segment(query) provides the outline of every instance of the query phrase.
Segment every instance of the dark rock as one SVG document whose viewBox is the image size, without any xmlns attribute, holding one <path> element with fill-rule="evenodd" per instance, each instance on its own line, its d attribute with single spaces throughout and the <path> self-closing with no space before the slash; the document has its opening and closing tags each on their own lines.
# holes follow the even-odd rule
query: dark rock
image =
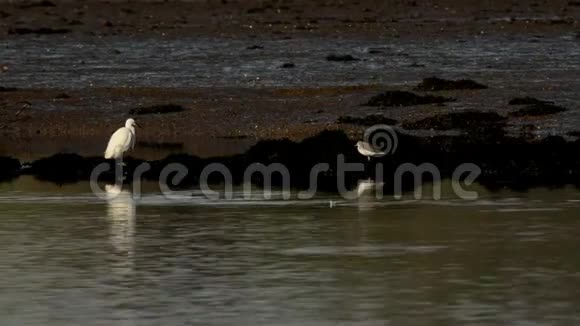
<svg viewBox="0 0 580 326">
<path fill-rule="evenodd" d="M 404 129 L 442 130 L 450 130 L 455 129 L 470 130 L 479 128 L 483 125 L 491 125 L 501 123 L 507 119 L 495 112 L 485 112 L 470 110 L 467 111 L 455 112 L 442 114 L 426 118 L 413 122 L 408 122 L 403 124 Z"/>
<path fill-rule="evenodd" d="M 385 194 L 392 192 L 394 171 L 402 164 L 409 163 L 418 165 L 427 162 L 437 167 L 443 179 L 450 178 L 457 167 L 466 162 L 476 164 L 483 174 L 476 180 L 491 190 L 504 188 L 525 189 L 536 186 L 560 186 L 571 184 L 580 185 L 580 142 L 568 142 L 560 136 L 531 141 L 504 136 L 500 138 L 475 137 L 469 134 L 458 136 L 416 137 L 396 131 L 398 142 L 397 151 L 366 164 L 382 163 L 384 167 Z M 350 189 L 360 180 L 369 177 L 364 171 L 349 172 L 341 176 L 338 173 L 337 158 L 341 155 L 347 163 L 367 163 L 366 159 L 355 150 L 354 141 L 341 131 L 326 131 L 298 143 L 288 140 L 261 141 L 243 154 L 205 159 L 185 154 L 172 155 L 162 160 L 150 161 L 151 170 L 145 174 L 146 179 L 158 180 L 162 171 L 169 163 L 178 163 L 187 168 L 187 174 L 185 178 L 170 187 L 182 187 L 198 183 L 201 171 L 210 163 L 221 163 L 232 173 L 234 183 L 242 183 L 247 166 L 281 163 L 291 176 L 291 186 L 301 189 L 310 188 L 311 168 L 320 163 L 328 163 L 328 169 L 317 174 L 317 190 L 336 191 L 339 176 Z M 89 179 L 94 168 L 101 163 L 114 163 L 98 157 L 84 158 L 74 154 L 59 154 L 33 162 L 26 173 L 41 179 L 62 183 Z M 126 174 L 129 179 L 136 167 L 144 161 L 128 158 L 124 160 L 126 164 Z M 279 186 L 284 183 L 280 173 L 273 173 L 271 186 Z M 264 184 L 264 175 L 258 173 L 252 175 L 251 181 L 259 186 Z M 414 179 L 403 179 L 403 189 L 411 190 L 415 187 Z M 500 118 L 489 115 L 487 119 L 489 127 L 503 124 L 503 120 L 493 123 Z M 211 183 L 221 183 L 224 179 L 216 173 L 209 179 Z M 100 180 L 105 181 L 114 177 L 112 169 L 101 176 Z M 10 160 L 11 170 L 20 169 L 17 162 Z M 4 166 L 1 159 L 0 167 Z M 463 127 L 473 126 L 468 124 Z"/>
<path fill-rule="evenodd" d="M 385 107 L 400 106 L 409 106 L 431 104 L 441 104 L 447 102 L 454 101 L 455 99 L 438 96 L 434 96 L 430 95 L 422 96 L 409 92 L 403 91 L 387 91 L 371 98 L 365 105 L 368 106 L 381 106 Z"/>
<path fill-rule="evenodd" d="M 0 157 L 0 181 L 5 181 L 13 178 L 17 176 L 18 175 L 21 168 L 21 164 L 20 164 L 19 160 L 13 158 L 7 157 Z"/>
<path fill-rule="evenodd" d="M 492 189 L 509 188 L 519 190 L 524 190 L 538 186 L 563 186 L 567 184 L 579 184 L 580 171 L 577 166 L 580 161 L 579 154 L 572 152 L 577 144 L 567 142 L 560 137 L 549 137 L 539 141 L 529 142 L 514 139 L 497 145 L 479 147 L 474 160 L 480 167 L 483 173 L 478 182 Z M 485 159 L 484 154 L 489 157 Z"/>
<path fill-rule="evenodd" d="M 158 142 L 157 142 L 138 141 L 136 146 L 139 147 L 147 148 L 151 148 L 157 150 L 182 150 L 183 148 L 183 143 Z"/>
<path fill-rule="evenodd" d="M 521 109 L 514 112 L 509 113 L 510 116 L 516 117 L 537 116 L 541 116 L 550 115 L 566 111 L 567 109 L 563 107 L 551 104 L 534 104 L 536 105 L 531 105 Z"/>
<path fill-rule="evenodd" d="M 328 61 L 335 62 L 349 62 L 357 61 L 361 60 L 350 55 L 330 55 L 326 57 L 327 62 Z"/>
<path fill-rule="evenodd" d="M 128 8 L 121 8 L 121 12 L 122 12 L 129 15 L 130 14 L 135 14 L 136 12 L 135 10 Z"/>
<path fill-rule="evenodd" d="M 296 143 L 286 139 L 280 140 L 266 140 L 258 142 L 258 143 L 250 148 L 246 153 L 246 157 L 248 157 L 251 162 L 265 163 L 278 162 L 287 162 L 292 160 L 292 156 L 296 146 Z"/>
<path fill-rule="evenodd" d="M 68 21 L 67 20 L 67 25 L 72 26 L 83 25 L 83 22 L 77 19 L 73 19 Z"/>
<path fill-rule="evenodd" d="M 23 174 L 31 175 L 40 180 L 54 182 L 58 184 L 73 183 L 85 180 L 89 180 L 96 167 L 104 163 L 108 164 L 107 169 L 99 175 L 99 181 L 115 181 L 115 172 L 116 162 L 113 160 L 107 160 L 101 157 L 82 157 L 76 154 L 66 154 L 60 153 L 49 157 L 37 160 L 31 163 L 29 168 Z M 134 159 L 130 157 L 124 157 L 122 161 L 126 164 L 123 169 L 124 174 L 128 182 L 132 181 L 131 179 L 136 168 L 144 162 L 143 160 Z"/>
<path fill-rule="evenodd" d="M 529 97 L 525 97 L 521 98 L 515 98 L 509 101 L 507 105 L 533 105 L 540 104 L 538 105 L 545 104 L 553 104 L 553 102 L 549 101 L 539 100 L 535 98 Z"/>
<path fill-rule="evenodd" d="M 40 180 L 52 181 L 60 184 L 77 182 L 81 180 L 88 180 L 92 169 L 101 163 L 106 161 L 103 159 L 97 160 L 89 158 L 84 158 L 76 154 L 57 154 L 50 157 L 40 159 L 31 163 L 30 167 L 27 171 L 27 174 L 31 174 Z"/>
<path fill-rule="evenodd" d="M 44 7 L 56 7 L 56 6 L 53 2 L 46 0 L 42 0 L 44 1 L 39 2 L 39 6 Z"/>
<path fill-rule="evenodd" d="M 0 18 L 7 18 L 11 16 L 11 14 L 7 12 L 3 11 L 0 11 Z"/>
<path fill-rule="evenodd" d="M 295 66 L 295 64 L 293 63 L 283 63 L 285 64 L 281 65 L 281 68 L 294 68 Z"/>
<path fill-rule="evenodd" d="M 310 183 L 310 172 L 312 167 L 320 163 L 325 163 L 329 164 L 329 169 L 318 176 L 318 189 L 323 190 L 336 189 L 337 179 L 337 156 L 341 154 L 345 155 L 349 161 L 365 159 L 356 153 L 353 142 L 341 131 L 324 131 L 318 135 L 304 140 L 298 143 L 286 139 L 261 141 L 251 148 L 243 155 L 220 159 L 220 161 L 233 171 L 232 174 L 237 182 L 241 182 L 246 167 L 251 166 L 265 167 L 275 163 L 282 164 L 290 173 L 292 186 L 304 188 L 308 187 Z M 281 185 L 283 180 L 278 172 L 272 175 L 272 185 Z M 348 184 L 355 184 L 360 174 L 354 173 L 346 176 Z M 255 174 L 251 179 L 254 184 L 263 185 L 263 175 Z"/>
<path fill-rule="evenodd" d="M 448 80 L 435 77 L 431 77 L 429 78 L 425 78 L 418 86 L 417 84 L 416 90 L 427 91 L 455 90 L 468 90 L 487 89 L 488 87 L 482 84 L 476 82 L 472 80 L 460 79 L 462 80 Z"/>
<path fill-rule="evenodd" d="M 148 107 L 143 107 L 131 109 L 128 114 L 146 115 L 147 114 L 160 114 L 173 113 L 185 111 L 185 108 L 179 105 L 173 104 L 166 104 L 164 105 L 155 105 Z"/>
<path fill-rule="evenodd" d="M 264 49 L 264 47 L 263 46 L 255 45 L 251 45 L 253 46 L 249 46 L 245 49 L 251 50 Z"/>
<path fill-rule="evenodd" d="M 71 30 L 69 29 L 56 29 L 50 28 L 43 27 L 39 28 L 13 28 L 8 31 L 9 34 L 25 35 L 30 34 L 46 35 L 57 34 L 63 34 L 71 32 Z"/>
<path fill-rule="evenodd" d="M 268 9 L 270 9 L 266 6 L 264 7 L 257 7 L 248 9 L 246 12 L 249 14 L 263 13 L 264 12 Z"/>
<path fill-rule="evenodd" d="M 360 117 L 345 116 L 341 116 L 337 119 L 337 123 L 342 124 L 350 124 L 366 126 L 371 126 L 380 124 L 391 125 L 395 125 L 398 123 L 396 120 L 385 117 L 382 115 L 377 114 L 375 115 L 369 115 L 365 117 L 360 118 Z"/>
<path fill-rule="evenodd" d="M 47 0 L 43 0 L 39 2 L 36 2 L 28 3 L 20 5 L 21 10 L 22 9 L 25 9 L 37 7 L 56 7 L 56 5 L 52 2 Z"/>
<path fill-rule="evenodd" d="M 68 99 L 72 97 L 66 93 L 59 93 L 61 94 L 57 94 L 54 98 L 55 99 Z"/>
<path fill-rule="evenodd" d="M 580 131 L 570 131 L 572 132 L 568 132 L 567 135 L 574 137 L 580 137 Z"/>
<path fill-rule="evenodd" d="M 187 168 L 187 175 L 185 175 L 183 179 L 175 182 L 170 182 L 169 187 L 182 187 L 187 185 L 196 184 L 199 182 L 199 176 L 204 167 L 210 163 L 201 159 L 201 158 L 187 154 L 173 154 L 161 160 L 149 162 L 151 165 L 151 169 L 145 176 L 149 178 L 149 179 L 158 180 L 164 168 L 165 168 L 170 164 L 178 164 Z M 169 181 L 173 180 L 170 176 Z"/>
<path fill-rule="evenodd" d="M 0 86 L 0 92 L 10 92 L 19 91 L 19 89 L 18 88 L 10 87 L 4 87 Z"/>
</svg>

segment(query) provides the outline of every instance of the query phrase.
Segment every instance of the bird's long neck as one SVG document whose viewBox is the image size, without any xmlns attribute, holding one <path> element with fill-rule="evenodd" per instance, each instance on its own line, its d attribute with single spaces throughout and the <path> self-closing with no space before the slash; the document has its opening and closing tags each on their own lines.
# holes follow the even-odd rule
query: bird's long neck
<svg viewBox="0 0 580 326">
<path fill-rule="evenodd" d="M 126 126 L 126 128 L 128 128 L 134 136 L 135 134 L 135 130 L 134 126 L 130 125 L 131 126 Z"/>
</svg>

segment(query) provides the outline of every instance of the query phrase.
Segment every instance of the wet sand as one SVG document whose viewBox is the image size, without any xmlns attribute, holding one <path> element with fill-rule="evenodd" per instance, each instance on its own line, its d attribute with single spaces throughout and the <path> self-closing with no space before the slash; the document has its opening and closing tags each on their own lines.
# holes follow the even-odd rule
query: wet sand
<svg viewBox="0 0 580 326">
<path fill-rule="evenodd" d="M 1 8 L 3 20 L 0 33 L 11 35 L 26 32 L 18 29 L 28 29 L 50 28 L 54 32 L 107 36 L 123 34 L 140 37 L 168 37 L 201 36 L 247 38 L 269 37 L 273 38 L 318 36 L 327 37 L 374 38 L 413 38 L 452 37 L 491 34 L 509 34 L 518 33 L 541 34 L 559 33 L 577 28 L 577 21 L 580 7 L 576 1 L 563 0 L 555 1 L 539 1 L 531 0 L 512 2 L 495 0 L 481 1 L 470 0 L 408 1 L 361 0 L 355 1 L 312 1 L 304 0 L 282 1 L 259 1 L 255 0 L 233 1 L 73 1 L 4 1 Z"/>
<path fill-rule="evenodd" d="M 83 155 L 100 155 L 110 134 L 128 117 L 131 109 L 158 104 L 179 104 L 184 112 L 136 116 L 143 129 L 138 131 L 140 145 L 134 155 L 146 159 L 158 159 L 170 153 L 181 152 L 207 157 L 241 153 L 260 140 L 285 138 L 301 140 L 325 130 L 341 129 L 354 140 L 362 135 L 363 126 L 336 123 L 339 117 L 380 114 L 403 124 L 439 114 L 467 110 L 494 111 L 506 116 L 517 109 L 506 104 L 514 97 L 531 96 L 552 101 L 567 108 L 567 112 L 539 117 L 510 117 L 506 128 L 512 135 L 529 134 L 534 138 L 558 135 L 574 140 L 569 134 L 579 129 L 580 113 L 578 106 L 580 87 L 577 77 L 580 70 L 577 30 L 580 7 L 574 1 L 525 1 L 513 4 L 502 1 L 363 1 L 355 2 L 268 1 L 172 2 L 102 2 L 88 1 L 0 2 L 0 41 L 5 47 L 0 58 L 0 87 L 16 87 L 14 91 L 0 91 L 0 123 L 3 140 L 0 144 L 0 155 L 30 160 L 60 152 L 74 152 Z M 484 90 L 436 92 L 458 100 L 441 106 L 433 105 L 387 108 L 360 106 L 371 97 L 385 90 L 411 90 L 421 79 L 434 75 L 450 78 L 472 78 L 490 87 Z M 325 55 L 354 55 L 356 62 L 328 62 Z M 410 130 L 410 134 L 434 136 L 440 131 Z M 21 110 L 21 101 L 29 101 L 32 107 Z M 282 68 L 283 63 L 294 63 L 294 68 Z"/>
<path fill-rule="evenodd" d="M 141 127 L 137 132 L 139 142 L 134 156 L 146 159 L 159 159 L 171 153 L 190 153 L 203 157 L 227 155 L 243 152 L 259 140 L 287 138 L 296 141 L 313 136 L 324 130 L 343 130 L 353 139 L 360 139 L 366 126 L 336 123 L 340 117 L 364 117 L 370 115 L 384 116 L 399 122 L 398 127 L 429 117 L 475 109 L 498 112 L 507 119 L 506 131 L 513 136 L 537 139 L 556 134 L 572 141 L 577 137 L 568 135 L 576 128 L 580 111 L 576 110 L 545 116 L 508 116 L 520 107 L 508 106 L 507 102 L 515 92 L 490 90 L 470 91 L 444 91 L 437 94 L 458 99 L 444 105 L 426 105 L 386 108 L 363 106 L 366 101 L 384 89 L 393 89 L 388 86 L 371 85 L 362 87 L 293 88 L 235 89 L 153 89 L 145 88 L 115 89 L 65 90 L 72 98 L 54 100 L 64 90 L 30 90 L 6 93 L 5 99 L 13 103 L 23 100 L 32 101 L 33 105 L 5 124 L 4 140 L 0 146 L 0 155 L 18 157 L 25 160 L 47 156 L 60 152 L 72 152 L 90 156 L 101 154 L 110 134 L 123 124 L 132 108 L 141 107 L 140 103 L 159 104 L 175 103 L 174 98 L 178 98 L 183 112 L 163 114 L 134 115 Z M 409 134 L 425 136 L 462 134 L 461 130 L 405 130 Z M 3 117 L 12 117 L 14 112 L 4 108 Z M 61 106 L 65 109 L 44 109 L 45 105 Z M 99 102 L 101 107 L 91 107 L 94 102 Z M 408 90 L 412 87 L 398 87 Z"/>
<path fill-rule="evenodd" d="M 139 141 L 135 156 L 146 158 L 159 158 L 171 152 L 187 152 L 206 157 L 232 154 L 244 151 L 259 140 L 287 138 L 298 140 L 314 135 L 325 129 L 339 129 L 357 131 L 357 126 L 339 125 L 335 123 L 336 116 L 349 113 L 349 108 L 342 102 L 349 101 L 351 106 L 356 106 L 358 97 L 351 94 L 376 92 L 376 87 L 360 88 L 341 87 L 320 89 L 266 89 L 258 90 L 236 89 L 213 90 L 201 89 L 95 89 L 70 92 L 72 98 L 57 101 L 68 107 L 64 110 L 44 110 L 35 107 L 53 100 L 63 90 L 35 90 L 9 93 L 6 100 L 14 102 L 33 99 L 35 105 L 18 116 L 13 123 L 9 124 L 5 133 L 6 140 L 0 147 L 0 154 L 20 153 L 28 158 L 33 159 L 62 151 L 73 152 L 85 155 L 99 155 L 110 134 L 123 125 L 124 120 L 131 108 L 139 106 L 138 102 L 157 103 L 173 103 L 175 98 L 179 98 L 186 111 L 177 113 L 135 116 L 140 126 L 137 132 Z M 118 101 L 123 103 L 121 107 L 114 107 L 108 110 L 90 107 L 92 102 L 108 103 Z"/>
</svg>

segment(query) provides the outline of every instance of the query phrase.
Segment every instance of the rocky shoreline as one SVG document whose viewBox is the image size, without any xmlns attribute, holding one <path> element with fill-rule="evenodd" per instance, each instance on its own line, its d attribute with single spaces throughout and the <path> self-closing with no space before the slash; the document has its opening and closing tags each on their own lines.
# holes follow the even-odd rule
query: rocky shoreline
<svg viewBox="0 0 580 326">
<path fill-rule="evenodd" d="M 171 154 L 189 153 L 206 158 L 242 153 L 260 141 L 285 139 L 300 141 L 326 130 L 342 130 L 353 140 L 361 137 L 364 129 L 375 124 L 385 124 L 399 127 L 412 135 L 427 137 L 456 134 L 480 138 L 489 133 L 532 141 L 551 136 L 561 136 L 567 141 L 577 140 L 575 124 L 578 110 L 569 101 L 546 97 L 519 97 L 519 90 L 498 89 L 470 80 L 448 80 L 431 77 L 413 87 L 392 87 L 380 85 L 324 87 L 317 88 L 214 89 L 210 90 L 192 89 L 141 89 L 137 88 L 63 92 L 59 90 L 41 90 L 15 89 L 0 93 L 6 102 L 0 107 L 0 130 L 4 139 L 0 147 L 0 156 L 10 156 L 29 161 L 61 152 L 71 152 L 86 156 L 99 156 L 110 134 L 128 117 L 134 117 L 143 128 L 138 131 L 139 150 L 132 155 L 145 160 L 157 160 Z M 123 105 L 127 109 L 118 109 L 112 112 L 78 103 L 89 97 L 92 102 L 140 99 L 151 96 L 150 105 Z M 427 82 L 430 91 L 422 91 Z M 46 105 L 57 105 L 58 109 L 51 109 Z"/>
<path fill-rule="evenodd" d="M 533 187 L 555 187 L 569 185 L 580 187 L 580 140 L 567 141 L 560 137 L 551 137 L 532 141 L 496 134 L 461 136 L 416 137 L 398 131 L 398 149 L 393 154 L 374 159 L 368 165 L 365 158 L 357 153 L 352 140 L 342 131 L 325 131 L 313 137 L 297 142 L 286 140 L 261 141 L 243 154 L 209 158 L 201 158 L 187 154 L 172 155 L 160 160 L 148 161 L 130 158 L 126 158 L 126 182 L 130 182 L 134 171 L 139 165 L 146 162 L 150 164 L 150 170 L 142 174 L 145 180 L 159 180 L 161 170 L 172 163 L 178 163 L 188 168 L 188 174 L 178 184 L 172 185 L 178 188 L 198 185 L 200 173 L 208 164 L 221 163 L 232 173 L 233 182 L 237 184 L 243 182 L 244 172 L 250 165 L 258 163 L 267 167 L 274 163 L 282 164 L 289 172 L 292 188 L 307 189 L 310 185 L 310 172 L 313 166 L 319 163 L 329 163 L 329 170 L 319 175 L 317 189 L 337 192 L 337 157 L 342 154 L 345 162 L 366 164 L 366 171 L 349 172 L 344 175 L 345 184 L 352 189 L 359 180 L 369 177 L 376 179 L 372 172 L 374 165 L 380 162 L 384 165 L 384 176 L 385 188 L 392 188 L 392 176 L 397 168 L 406 163 L 419 164 L 430 163 L 437 167 L 443 179 L 448 179 L 459 165 L 469 163 L 477 165 L 482 172 L 476 181 L 491 190 L 509 189 L 524 190 Z M 114 162 L 97 157 L 84 157 L 74 154 L 58 154 L 53 156 L 22 164 L 17 159 L 0 158 L 0 177 L 5 181 L 24 175 L 31 175 L 40 180 L 61 184 L 88 181 L 94 168 L 101 163 L 109 163 L 114 167 Z M 114 182 L 113 169 L 101 175 L 100 181 Z M 412 190 L 416 184 L 410 176 L 404 180 L 404 189 Z M 223 177 L 216 175 L 210 177 L 209 183 L 223 184 Z M 283 181 L 280 176 L 273 175 L 272 186 L 281 186 Z M 258 175 L 251 181 L 258 185 L 263 185 L 264 180 Z"/>
<path fill-rule="evenodd" d="M 248 167 L 257 164 L 264 166 L 280 164 L 288 170 L 293 188 L 310 188 L 311 169 L 318 163 L 328 163 L 330 168 L 317 179 L 319 189 L 337 191 L 337 180 L 343 180 L 351 189 L 359 180 L 369 177 L 377 179 L 372 173 L 374 164 L 381 163 L 385 166 L 384 176 L 379 178 L 387 188 L 392 187 L 392 176 L 397 168 L 408 163 L 418 166 L 425 163 L 435 165 L 443 179 L 450 178 L 457 167 L 465 163 L 475 164 L 482 171 L 476 182 L 492 190 L 507 188 L 519 190 L 540 186 L 580 185 L 580 140 L 575 132 L 555 136 L 539 137 L 534 127 L 529 130 L 521 127 L 514 132 L 513 120 L 526 119 L 537 124 L 547 117 L 557 116 L 568 109 L 553 101 L 528 97 L 515 97 L 505 101 L 506 112 L 465 109 L 456 111 L 444 110 L 432 114 L 445 103 L 462 101 L 468 91 L 471 96 L 489 87 L 472 80 L 447 80 L 430 76 L 413 89 L 380 91 L 378 87 L 344 87 L 313 89 L 275 89 L 268 92 L 293 98 L 338 99 L 351 92 L 350 101 L 361 108 L 369 107 L 376 112 L 391 112 L 395 110 L 410 110 L 409 114 L 400 116 L 402 122 L 392 118 L 392 114 L 379 113 L 338 116 L 336 120 L 326 123 L 311 123 L 308 129 L 301 129 L 295 124 L 270 139 L 262 133 L 248 149 L 241 153 L 200 157 L 187 152 L 180 143 L 154 141 L 149 143 L 148 139 L 168 139 L 167 131 L 158 127 L 167 125 L 166 116 L 176 121 L 191 109 L 175 104 L 144 106 L 131 109 L 128 113 L 141 118 L 139 123 L 145 127 L 145 140 L 140 140 L 136 152 L 158 146 L 171 150 L 171 155 L 159 159 L 127 158 L 126 176 L 129 183 L 136 168 L 143 163 L 149 163 L 150 169 L 142 175 L 147 180 L 159 180 L 162 169 L 173 163 L 178 163 L 187 168 L 188 174 L 175 187 L 198 186 L 200 173 L 207 165 L 220 163 L 231 172 L 234 183 L 240 184 Z M 21 164 L 18 159 L 6 157 L 0 158 L 1 180 L 9 180 L 22 175 L 31 175 L 41 180 L 54 182 L 58 184 L 89 180 L 95 167 L 106 162 L 113 166 L 115 162 L 107 161 L 98 156 L 84 156 L 68 152 L 32 160 Z M 337 158 L 342 155 L 347 163 L 366 163 L 366 158 L 357 153 L 354 145 L 365 129 L 379 125 L 396 131 L 396 142 L 397 152 L 368 162 L 365 170 L 339 175 Z M 411 191 L 416 185 L 412 178 L 404 178 L 404 188 Z M 429 108 L 429 114 L 417 120 L 417 107 Z M 115 181 L 111 170 L 100 177 L 102 181 Z M 178 127 L 174 125 L 170 132 L 179 138 L 184 126 Z M 297 116 L 311 114 L 312 108 L 297 110 Z M 274 174 L 273 186 L 280 186 L 283 180 Z M 239 132 L 222 136 L 233 138 L 246 133 Z M 252 183 L 263 184 L 264 180 L 253 178 Z M 416 131 L 428 131 L 430 135 L 419 135 Z M 222 179 L 212 177 L 210 181 L 221 183 Z M 33 122 L 24 120 L 23 126 L 30 126 Z M 416 93 L 428 87 L 429 93 Z M 18 90 L 11 90 L 6 92 L 17 94 Z M 56 125 L 56 130 L 62 130 L 62 125 Z M 84 126 L 86 132 L 91 135 L 90 129 Z M 73 129 L 72 134 L 79 133 Z"/>
<path fill-rule="evenodd" d="M 391 125 L 399 131 L 399 151 L 376 161 L 392 169 L 399 164 L 431 162 L 441 169 L 443 177 L 449 177 L 453 167 L 468 162 L 481 166 L 483 173 L 478 181 L 491 188 L 509 187 L 516 189 L 546 185 L 578 184 L 579 93 L 577 48 L 579 7 L 575 1 L 520 2 L 443 0 L 437 1 L 228 1 L 0 1 L 0 42 L 5 45 L 0 57 L 0 178 L 5 181 L 24 174 L 59 183 L 87 180 L 93 168 L 104 161 L 101 156 L 109 136 L 129 117 L 134 117 L 143 128 L 137 132 L 137 148 L 128 161 L 128 172 L 141 162 L 149 162 L 153 169 L 144 176 L 155 181 L 163 165 L 172 162 L 182 163 L 192 171 L 183 185 L 196 185 L 196 177 L 205 165 L 219 161 L 232 170 L 236 181 L 250 163 L 281 163 L 288 167 L 297 187 L 304 187 L 313 163 L 336 163 L 336 155 L 343 154 L 348 162 L 365 162 L 353 146 L 367 128 L 377 124 Z M 331 170 L 320 181 L 321 186 L 332 189 L 337 177 Z M 367 173 L 354 173 L 347 177 L 351 185 Z"/>
</svg>

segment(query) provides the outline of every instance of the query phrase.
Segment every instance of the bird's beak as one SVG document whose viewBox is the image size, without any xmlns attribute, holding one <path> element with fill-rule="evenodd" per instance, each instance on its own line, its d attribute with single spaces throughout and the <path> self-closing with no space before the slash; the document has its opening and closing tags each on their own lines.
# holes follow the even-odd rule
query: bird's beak
<svg viewBox="0 0 580 326">
<path fill-rule="evenodd" d="M 134 123 L 134 126 L 138 128 L 142 128 L 136 123 Z"/>
</svg>

